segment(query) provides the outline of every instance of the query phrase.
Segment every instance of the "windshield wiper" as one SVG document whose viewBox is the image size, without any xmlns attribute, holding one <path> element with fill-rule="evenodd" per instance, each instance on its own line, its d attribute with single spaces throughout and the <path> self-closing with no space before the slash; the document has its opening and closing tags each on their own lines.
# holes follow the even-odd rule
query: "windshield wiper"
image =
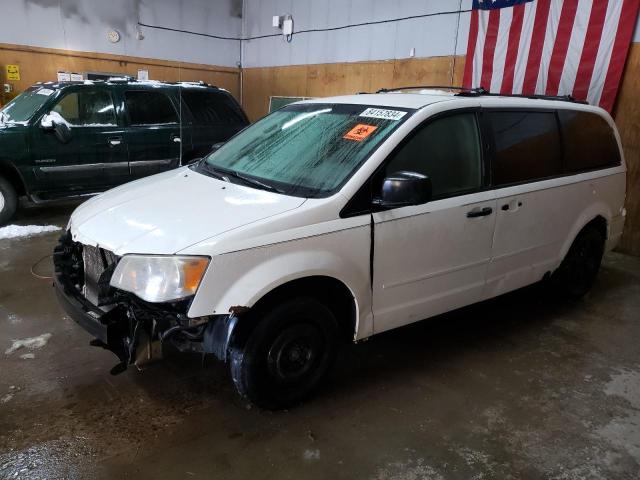
<svg viewBox="0 0 640 480">
<path fill-rule="evenodd" d="M 236 171 L 230 170 L 225 170 L 223 175 L 228 175 L 239 179 L 244 182 L 262 189 L 281 194 L 284 194 L 284 191 L 274 186 L 244 175 Z"/>
<path fill-rule="evenodd" d="M 229 177 L 235 178 L 245 183 L 261 189 L 281 194 L 285 193 L 284 191 L 274 186 L 232 170 L 217 168 L 209 164 L 205 160 L 199 165 L 204 168 L 206 172 L 221 180 L 229 181 Z"/>
</svg>

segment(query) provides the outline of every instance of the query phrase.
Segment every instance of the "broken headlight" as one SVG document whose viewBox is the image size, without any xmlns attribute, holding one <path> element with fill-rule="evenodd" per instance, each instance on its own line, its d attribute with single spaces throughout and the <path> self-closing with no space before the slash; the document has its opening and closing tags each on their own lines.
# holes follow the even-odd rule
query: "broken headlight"
<svg viewBox="0 0 640 480">
<path fill-rule="evenodd" d="M 169 256 L 125 255 L 120 260 L 109 282 L 112 287 L 132 293 L 144 300 L 150 302 L 165 302 L 179 300 L 194 295 L 203 277 L 210 260 L 208 257 L 190 256 Z"/>
</svg>

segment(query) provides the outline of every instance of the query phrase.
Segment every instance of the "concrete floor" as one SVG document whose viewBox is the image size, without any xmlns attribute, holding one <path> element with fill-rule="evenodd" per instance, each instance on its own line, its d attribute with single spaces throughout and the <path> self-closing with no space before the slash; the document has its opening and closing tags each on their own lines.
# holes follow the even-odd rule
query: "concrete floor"
<svg viewBox="0 0 640 480">
<path fill-rule="evenodd" d="M 50 281 L 36 279 L 29 273 L 33 262 L 50 252 L 57 237 L 56 233 L 18 240 L 0 240 L 0 478 L 129 478 L 380 479 L 587 479 L 640 479 L 640 259 L 617 254 L 608 255 L 594 290 L 584 301 L 574 304 L 548 302 L 537 285 L 482 304 L 372 338 L 369 342 L 346 348 L 328 385 L 313 399 L 293 410 L 273 413 L 248 408 L 235 397 L 225 366 L 197 357 L 176 357 L 151 366 L 142 373 L 132 369 L 116 378 L 107 374 L 115 360 L 110 353 L 88 346 L 89 336 L 63 315 L 54 298 Z M 30 209 L 19 216 L 19 224 L 54 223 L 63 227 L 74 205 Z M 52 334 L 47 344 L 36 350 L 21 349 L 6 355 L 12 341 L 47 333 Z M 45 261 L 36 272 L 51 272 L 50 262 Z"/>
</svg>

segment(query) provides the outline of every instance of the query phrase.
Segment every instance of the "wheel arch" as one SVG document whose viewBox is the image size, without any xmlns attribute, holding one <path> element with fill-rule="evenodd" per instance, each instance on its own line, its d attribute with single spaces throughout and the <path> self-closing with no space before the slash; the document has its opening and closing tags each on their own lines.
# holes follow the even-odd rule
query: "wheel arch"
<svg viewBox="0 0 640 480">
<path fill-rule="evenodd" d="M 11 183 L 14 188 L 18 196 L 27 195 L 27 190 L 24 181 L 20 173 L 17 168 L 10 163 L 1 159 L 0 160 L 0 177 L 4 178 Z"/>
<path fill-rule="evenodd" d="M 358 325 L 358 309 L 357 298 L 351 289 L 342 281 L 334 277 L 326 275 L 310 275 L 287 281 L 274 286 L 254 303 L 252 307 L 240 315 L 241 319 L 234 333 L 234 342 L 243 342 L 258 323 L 262 314 L 275 305 L 293 297 L 310 297 L 326 305 L 332 312 L 337 319 L 342 338 L 346 340 L 354 340 Z"/>
<path fill-rule="evenodd" d="M 611 216 L 611 213 L 605 204 L 597 204 L 591 208 L 587 209 L 579 218 L 575 223 L 563 245 L 557 262 L 560 262 L 565 258 L 571 246 L 582 231 L 589 226 L 595 226 L 602 235 L 605 242 L 609 236 L 609 228 Z"/>
</svg>

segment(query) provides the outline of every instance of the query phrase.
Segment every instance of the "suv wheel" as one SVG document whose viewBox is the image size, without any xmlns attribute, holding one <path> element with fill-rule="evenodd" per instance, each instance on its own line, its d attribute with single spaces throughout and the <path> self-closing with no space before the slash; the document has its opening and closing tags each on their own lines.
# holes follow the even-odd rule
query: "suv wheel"
<svg viewBox="0 0 640 480">
<path fill-rule="evenodd" d="M 599 230 L 593 226 L 587 226 L 577 236 L 560 266 L 552 276 L 552 283 L 554 290 L 566 297 L 577 299 L 585 295 L 590 289 L 594 283 L 599 270 L 604 251 L 605 240 Z"/>
<path fill-rule="evenodd" d="M 338 335 L 337 322 L 332 312 L 324 305 L 312 298 L 296 298 L 279 305 L 269 311 L 259 322 L 248 338 L 243 347 L 230 349 L 230 369 L 234 383 L 239 394 L 259 407 L 270 409 L 284 408 L 294 405 L 306 397 L 316 388 L 327 372 L 334 360 Z"/>
<path fill-rule="evenodd" d="M 18 198 L 14 187 L 4 178 L 0 176 L 0 225 L 2 225 L 9 221 L 13 216 L 17 208 L 18 202 Z"/>
</svg>

